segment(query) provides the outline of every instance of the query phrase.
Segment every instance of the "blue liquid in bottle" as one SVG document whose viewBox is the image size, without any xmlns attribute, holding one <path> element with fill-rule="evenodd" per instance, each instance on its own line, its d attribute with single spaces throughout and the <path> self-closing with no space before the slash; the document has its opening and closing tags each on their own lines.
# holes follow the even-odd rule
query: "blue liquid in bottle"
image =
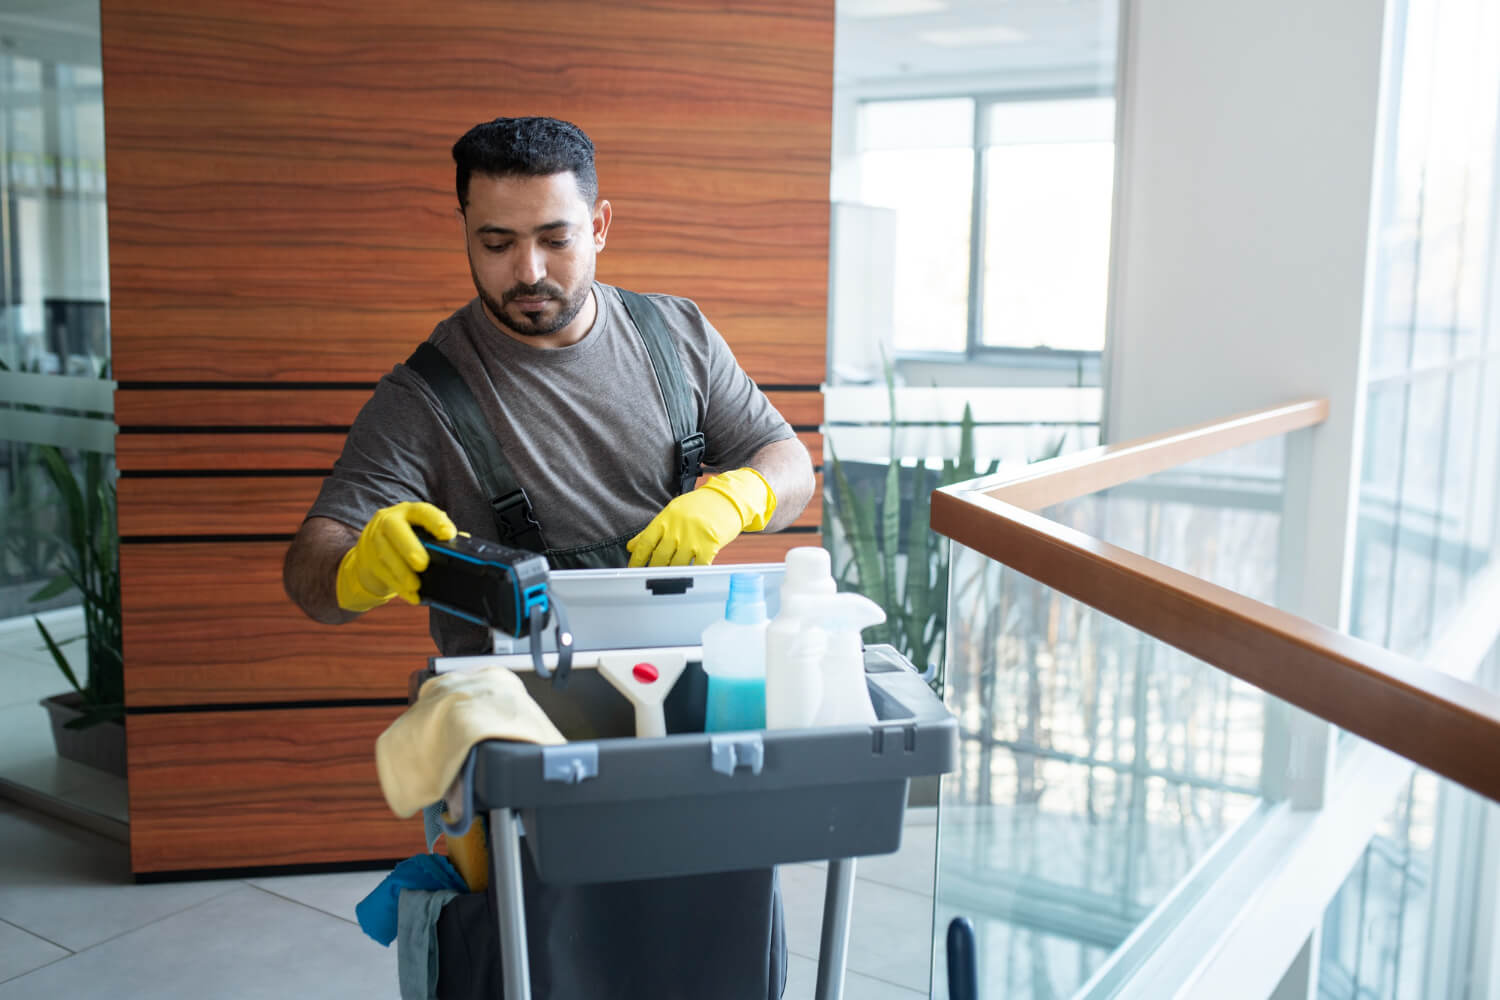
<svg viewBox="0 0 1500 1000">
<path fill-rule="evenodd" d="M 727 731 L 765 728 L 765 678 L 739 678 L 710 676 L 707 690 L 705 731 Z"/>
<path fill-rule="evenodd" d="M 767 627 L 762 576 L 751 573 L 734 573 L 731 577 L 725 619 L 709 626 L 703 633 L 703 668 L 708 677 L 705 710 L 705 731 L 764 729 L 765 725 L 765 632 Z"/>
</svg>

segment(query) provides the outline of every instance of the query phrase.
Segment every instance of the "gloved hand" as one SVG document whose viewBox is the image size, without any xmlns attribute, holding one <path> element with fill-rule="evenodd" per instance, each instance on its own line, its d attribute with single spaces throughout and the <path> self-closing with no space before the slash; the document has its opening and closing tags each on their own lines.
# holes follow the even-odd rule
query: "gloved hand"
<svg viewBox="0 0 1500 1000">
<path fill-rule="evenodd" d="M 644 530 L 626 544 L 632 555 L 628 566 L 710 565 L 718 552 L 742 531 L 762 530 L 774 514 L 777 500 L 769 484 L 757 470 L 747 467 L 714 476 L 697 489 L 674 498 Z"/>
<path fill-rule="evenodd" d="M 339 606 L 348 611 L 363 612 L 383 604 L 398 595 L 411 604 L 418 604 L 419 581 L 416 574 L 426 569 L 429 563 L 428 554 L 412 530 L 412 525 L 420 525 L 441 541 L 456 536 L 456 527 L 443 511 L 429 503 L 403 502 L 377 511 L 368 521 L 355 544 L 342 558 L 336 575 L 336 593 Z"/>
</svg>

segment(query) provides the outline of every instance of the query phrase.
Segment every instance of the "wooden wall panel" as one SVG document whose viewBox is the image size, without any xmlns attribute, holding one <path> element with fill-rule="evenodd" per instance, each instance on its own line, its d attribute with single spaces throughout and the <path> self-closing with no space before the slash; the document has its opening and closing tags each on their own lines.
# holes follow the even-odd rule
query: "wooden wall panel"
<svg viewBox="0 0 1500 1000">
<path fill-rule="evenodd" d="M 252 470 L 304 470 L 325 473 L 331 469 L 342 448 L 345 437 L 343 433 L 177 433 L 119 434 L 116 444 L 116 457 L 120 468 L 133 472 Z M 817 431 L 799 431 L 798 436 L 808 450 L 815 467 L 822 465 L 823 435 Z"/>
<path fill-rule="evenodd" d="M 375 739 L 403 709 L 390 706 L 201 712 L 131 715 L 127 728 L 132 868 L 142 873 L 326 863 L 356 858 L 396 859 L 425 850 L 421 818 L 399 819 L 390 812 L 379 789 L 373 750 Z"/>
<path fill-rule="evenodd" d="M 131 708 L 405 697 L 407 676 L 435 652 L 427 630 L 427 610 L 394 601 L 350 624 L 334 627 L 315 623 L 293 608 L 282 593 L 280 572 L 286 543 L 278 541 L 225 544 L 212 542 L 125 545 L 122 550 L 122 569 L 132 584 L 125 592 L 124 645 L 127 657 L 126 698 Z M 820 544 L 818 534 L 784 532 L 770 535 L 744 534 L 723 551 L 718 561 L 724 564 L 779 562 L 790 547 Z"/>
<path fill-rule="evenodd" d="M 662 7 L 568 0 L 546 5 L 458 0 L 437 16 L 404 0 L 224 0 L 205 12 L 165 0 L 102 0 L 101 20 L 106 106 L 113 342 L 118 446 L 134 855 L 138 872 L 391 857 L 420 847 L 387 827 L 366 783 L 378 709 L 329 707 L 329 702 L 404 697 L 406 675 L 432 652 L 423 609 L 392 606 L 339 629 L 308 622 L 280 592 L 281 556 L 374 382 L 473 294 L 455 214 L 450 144 L 473 123 L 503 114 L 551 114 L 578 122 L 596 141 L 602 194 L 615 206 L 610 246 L 598 261 L 602 281 L 694 298 L 821 462 L 825 347 L 833 2 L 683 0 Z M 793 545 L 817 543 L 821 503 L 816 497 L 792 533 L 742 536 L 719 557 L 722 562 L 775 562 Z M 360 822 L 306 824 L 298 806 L 326 798 L 318 759 L 337 761 L 326 775 L 335 800 Z M 296 731 L 327 722 L 327 733 L 304 745 Z M 299 706 L 273 712 L 220 708 L 271 703 Z"/>
<path fill-rule="evenodd" d="M 266 0 L 231 0 L 198 17 L 170 0 L 104 0 L 101 14 L 107 84 L 112 292 L 116 376 L 123 380 L 374 380 L 471 293 L 454 206 L 450 144 L 472 124 L 502 114 L 548 113 L 578 122 L 596 142 L 602 193 L 616 208 L 610 246 L 600 260 L 600 278 L 640 289 L 670 291 L 696 299 L 760 382 L 814 384 L 823 380 L 833 5 L 695 0 L 659 6 L 564 0 L 544 5 L 473 0 L 445 5 L 442 17 L 404 0 L 336 0 L 311 6 Z"/>
<path fill-rule="evenodd" d="M 325 428 L 343 435 L 372 391 L 373 384 L 341 389 L 244 387 L 231 384 L 213 388 L 178 388 L 146 386 L 148 392 L 127 388 L 116 395 L 116 422 L 127 428 L 238 428 L 242 427 Z M 823 397 L 820 391 L 767 388 L 766 393 L 772 404 L 795 428 L 816 430 L 823 422 Z M 155 464 L 129 464 L 122 469 L 161 468 Z"/>
<path fill-rule="evenodd" d="M 122 571 L 130 585 L 124 589 L 123 643 L 127 659 L 126 696 L 129 707 L 277 702 L 405 697 L 407 675 L 435 652 L 427 631 L 427 610 L 396 601 L 345 626 L 326 626 L 310 620 L 289 602 L 282 590 L 281 570 L 285 541 L 229 543 L 205 542 L 123 545 Z"/>
</svg>

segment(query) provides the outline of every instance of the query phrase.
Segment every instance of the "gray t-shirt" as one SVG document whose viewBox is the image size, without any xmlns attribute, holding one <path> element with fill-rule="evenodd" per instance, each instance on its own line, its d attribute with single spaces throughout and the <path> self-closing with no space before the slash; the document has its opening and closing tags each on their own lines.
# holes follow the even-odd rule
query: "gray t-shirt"
<svg viewBox="0 0 1500 1000">
<path fill-rule="evenodd" d="M 613 286 L 594 284 L 598 315 L 588 335 L 572 346 L 548 351 L 520 344 L 493 326 L 477 298 L 438 324 L 429 339 L 457 369 L 474 394 L 520 485 L 526 490 L 549 547 L 564 550 L 641 530 L 676 494 L 675 441 L 648 352 Z M 481 538 L 496 539 L 488 500 L 439 401 L 423 379 L 403 365 L 384 376 L 354 422 L 340 456 L 308 515 L 331 518 L 358 530 L 379 509 L 405 500 L 427 500 L 445 511 L 459 528 Z M 737 363 L 725 341 L 689 299 L 652 294 L 677 348 L 707 447 L 703 461 L 708 472 L 741 467 L 764 445 L 793 436 L 793 431 Z M 488 651 L 486 633 L 436 610 L 431 615 L 432 636 L 445 655 Z"/>
</svg>

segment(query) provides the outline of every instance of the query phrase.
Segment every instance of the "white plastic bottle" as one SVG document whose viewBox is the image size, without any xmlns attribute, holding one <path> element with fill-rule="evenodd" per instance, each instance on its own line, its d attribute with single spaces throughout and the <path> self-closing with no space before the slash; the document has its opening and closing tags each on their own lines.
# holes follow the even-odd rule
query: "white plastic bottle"
<svg viewBox="0 0 1500 1000">
<path fill-rule="evenodd" d="M 702 666 L 708 677 L 705 724 L 705 731 L 761 729 L 766 725 L 766 640 L 767 625 L 763 577 L 755 573 L 736 573 L 731 576 L 725 619 L 706 628 L 702 636 Z"/>
<path fill-rule="evenodd" d="M 781 587 L 779 614 L 769 624 L 766 635 L 766 728 L 802 728 L 812 725 L 823 696 L 823 673 L 821 669 L 821 648 L 804 641 L 804 606 L 809 600 L 836 593 L 829 553 L 821 547 L 808 546 L 789 549 L 785 558 L 785 573 Z"/>
<path fill-rule="evenodd" d="M 806 632 L 821 635 L 816 644 L 821 648 L 822 668 L 822 697 L 811 724 L 817 726 L 873 724 L 877 721 L 865 676 L 861 630 L 886 621 L 885 611 L 868 597 L 854 593 L 838 593 L 809 599 L 804 605 Z"/>
</svg>

